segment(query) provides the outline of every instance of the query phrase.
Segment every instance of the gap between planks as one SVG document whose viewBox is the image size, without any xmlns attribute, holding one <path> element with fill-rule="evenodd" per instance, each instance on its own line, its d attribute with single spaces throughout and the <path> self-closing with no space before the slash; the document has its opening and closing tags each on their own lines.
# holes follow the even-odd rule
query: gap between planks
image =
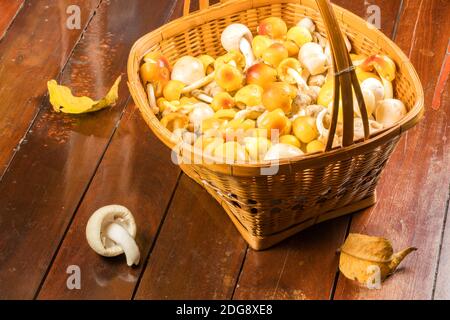
<svg viewBox="0 0 450 320">
<path fill-rule="evenodd" d="M 55 251 L 40 283 L 34 295 L 33 299 L 36 300 L 40 293 L 56 258 L 67 234 L 71 228 L 76 215 L 86 195 L 108 149 L 120 125 L 122 119 L 128 108 L 134 107 L 130 94 L 128 94 L 125 102 L 125 106 L 122 111 L 110 135 L 103 151 L 97 162 L 92 175 L 87 183 L 80 199 L 77 204 L 75 209 L 63 234 Z M 158 229 L 153 243 L 146 257 L 142 271 L 139 276 L 138 281 L 132 295 L 133 300 L 136 293 L 144 271 L 150 256 L 153 248 L 156 243 L 160 231 L 179 183 L 181 176 L 181 172 L 177 178 L 176 183 L 167 206 L 165 209 L 163 217 Z M 58 76 L 59 79 L 63 73 L 65 68 L 70 61 L 75 50 L 95 15 L 103 0 L 100 0 L 84 29 L 71 52 L 68 59 Z M 172 4 L 170 9 L 164 18 L 162 24 L 167 23 L 173 16 L 176 6 L 179 0 L 172 0 Z M 25 136 L 27 135 L 39 113 L 38 112 L 29 127 Z M 42 103 L 39 107 L 40 110 L 48 95 L 46 95 Z M 11 164 L 14 154 L 10 162 Z"/>
<path fill-rule="evenodd" d="M 14 23 L 17 17 L 25 5 L 25 1 L 23 0 L 22 0 L 20 5 L 19 6 L 16 10 L 15 14 L 12 16 L 10 21 L 6 26 L 4 30 L 0 35 L 0 43 L 2 40 L 6 35 Z"/>
<path fill-rule="evenodd" d="M 0 184 L 2 181 L 4 176 L 9 169 L 14 159 L 22 144 L 26 139 L 27 135 L 30 134 L 30 131 L 33 126 L 38 118 L 40 113 L 48 98 L 48 91 L 43 97 L 37 108 L 36 112 L 24 134 L 14 149 L 12 154 L 8 162 L 3 170 L 0 174 Z M 56 78 L 59 82 L 63 74 L 75 51 L 75 50 L 79 43 L 83 38 L 86 31 L 91 23 L 99 8 L 103 1 L 104 0 L 98 0 L 97 6 L 92 11 L 83 29 L 78 38 L 75 42 L 67 58 L 58 74 L 57 74 Z M 0 37 L 0 41 L 4 38 Z M 24 7 L 25 3 L 21 7 L 22 8 Z M 11 24 L 9 28 L 13 25 Z"/>
</svg>

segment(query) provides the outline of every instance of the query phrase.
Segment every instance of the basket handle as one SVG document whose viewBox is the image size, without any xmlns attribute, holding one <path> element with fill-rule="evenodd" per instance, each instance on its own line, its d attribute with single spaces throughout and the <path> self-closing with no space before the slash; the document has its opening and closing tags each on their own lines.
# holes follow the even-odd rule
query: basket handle
<svg viewBox="0 0 450 320">
<path fill-rule="evenodd" d="M 365 140 L 369 138 L 370 134 L 368 116 L 367 111 L 361 89 L 349 54 L 338 22 L 329 0 L 316 0 L 319 9 L 329 36 L 331 51 L 333 56 L 334 76 L 334 93 L 332 119 L 326 148 L 326 152 L 332 149 L 335 134 L 337 125 L 340 101 L 340 96 L 345 97 L 342 99 L 343 119 L 343 147 L 354 144 L 354 119 L 353 96 L 353 90 L 354 90 L 360 110 L 365 134 Z"/>
</svg>

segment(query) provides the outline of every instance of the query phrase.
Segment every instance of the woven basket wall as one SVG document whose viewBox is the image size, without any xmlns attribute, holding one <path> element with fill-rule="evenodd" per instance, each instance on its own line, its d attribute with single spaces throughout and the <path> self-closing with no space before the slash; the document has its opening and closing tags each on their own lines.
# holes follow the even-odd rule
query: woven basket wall
<svg viewBox="0 0 450 320">
<path fill-rule="evenodd" d="M 356 53 L 368 55 L 377 54 L 387 54 L 396 62 L 398 71 L 394 86 L 396 96 L 408 106 L 408 115 L 397 125 L 363 142 L 329 152 L 280 161 L 278 173 L 271 175 L 261 175 L 261 169 L 270 165 L 232 164 L 180 164 L 184 172 L 207 189 L 210 194 L 220 202 L 242 235 L 255 250 L 265 249 L 302 230 L 317 223 L 362 209 L 376 203 L 375 189 L 381 174 L 402 133 L 416 124 L 423 114 L 423 90 L 417 75 L 409 60 L 397 46 L 380 32 L 355 15 L 339 7 L 334 6 L 341 28 L 346 32 Z M 266 17 L 275 16 L 283 18 L 289 26 L 295 25 L 301 18 L 308 16 L 315 21 L 319 32 L 326 36 L 325 29 L 314 0 L 254 0 L 250 1 L 229 1 L 176 20 L 146 35 L 137 41 L 130 54 L 128 66 L 129 86 L 133 97 L 149 127 L 168 147 L 173 148 L 175 144 L 171 139 L 171 133 L 161 125 L 148 104 L 144 88 L 139 78 L 139 69 L 143 56 L 150 51 L 161 51 L 173 64 L 180 56 L 206 54 L 217 56 L 226 53 L 220 44 L 220 34 L 227 25 L 237 22 L 246 24 L 254 34 L 259 22 Z M 180 158 L 192 159 L 194 150 L 188 148 L 181 151 Z"/>
</svg>

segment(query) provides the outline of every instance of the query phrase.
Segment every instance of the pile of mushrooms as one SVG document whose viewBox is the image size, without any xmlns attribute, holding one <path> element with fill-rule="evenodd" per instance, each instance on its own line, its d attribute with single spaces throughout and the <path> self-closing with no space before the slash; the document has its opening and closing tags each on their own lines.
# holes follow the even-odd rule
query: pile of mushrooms
<svg viewBox="0 0 450 320">
<path fill-rule="evenodd" d="M 334 80 L 329 42 L 325 36 L 318 31 L 312 19 L 305 17 L 289 28 L 280 17 L 269 17 L 261 21 L 254 34 L 244 24 L 236 23 L 226 26 L 221 35 L 221 44 L 225 53 L 220 56 L 214 57 L 205 53 L 196 57 L 188 55 L 180 58 L 172 65 L 161 53 L 153 52 L 144 57 L 140 72 L 142 80 L 147 90 L 149 104 L 165 128 L 172 132 L 175 140 L 194 146 L 206 155 L 228 163 L 270 161 L 300 156 L 324 151 L 328 139 L 333 103 L 333 92 Z M 407 107 L 394 96 L 393 84 L 396 74 L 396 66 L 392 59 L 385 55 L 362 56 L 352 52 L 352 43 L 344 33 L 345 40 L 359 80 L 370 121 L 370 133 L 374 134 L 395 125 L 407 114 Z M 364 131 L 357 99 L 354 97 L 354 141 L 364 139 Z M 342 111 L 340 106 L 336 134 L 333 145 L 338 148 L 342 143 Z"/>
</svg>

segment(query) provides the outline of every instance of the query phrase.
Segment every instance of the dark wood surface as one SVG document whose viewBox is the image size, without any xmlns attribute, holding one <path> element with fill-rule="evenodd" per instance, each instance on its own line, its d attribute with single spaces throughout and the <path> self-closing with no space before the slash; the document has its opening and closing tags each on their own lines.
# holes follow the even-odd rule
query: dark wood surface
<svg viewBox="0 0 450 320">
<path fill-rule="evenodd" d="M 131 46 L 140 36 L 181 15 L 183 0 L 150 1 L 144 0 L 13 1 L 0 0 L 0 253 L 0 298 L 7 299 L 264 299 L 450 299 L 450 223 L 447 218 L 450 180 L 450 155 L 448 121 L 450 105 L 448 74 L 449 70 L 450 3 L 446 0 L 402 0 L 388 1 L 340 0 L 334 2 L 365 18 L 370 3 L 381 7 L 383 32 L 396 41 L 413 62 L 424 84 L 427 110 L 425 120 L 403 137 L 383 177 L 378 190 L 380 202 L 373 208 L 311 228 L 268 251 L 256 252 L 248 248 L 220 206 L 199 186 L 180 172 L 179 168 L 171 163 L 169 150 L 149 131 L 129 96 L 124 78 L 120 88 L 120 100 L 116 107 L 86 116 L 69 116 L 52 112 L 46 93 L 46 81 L 55 78 L 72 88 L 75 93 L 97 97 L 102 96 L 118 75 L 126 72 L 126 60 Z M 336 249 L 341 245 L 349 230 L 392 238 L 397 250 L 409 245 L 416 245 L 420 250 L 406 259 L 401 269 L 378 290 L 368 290 L 346 279 L 338 273 Z M 122 256 L 108 260 L 95 254 L 85 242 L 85 228 L 88 217 L 98 208 L 111 203 L 126 205 L 133 213 L 138 225 L 137 242 L 143 255 L 138 268 L 127 267 Z M 70 4 L 78 4 L 82 11 L 82 27 L 78 31 L 65 28 L 66 9 Z M 71 265 L 79 265 L 82 273 L 82 290 L 68 290 L 66 268 Z M 192 10 L 199 7 L 193 0 Z"/>
</svg>

